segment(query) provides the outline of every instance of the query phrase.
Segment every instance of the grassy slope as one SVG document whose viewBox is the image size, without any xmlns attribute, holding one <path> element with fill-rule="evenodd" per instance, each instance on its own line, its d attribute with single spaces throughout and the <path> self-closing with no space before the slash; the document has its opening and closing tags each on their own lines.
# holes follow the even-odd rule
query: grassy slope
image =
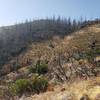
<svg viewBox="0 0 100 100">
<path fill-rule="evenodd" d="M 18 58 L 18 62 L 22 64 L 22 63 L 26 63 L 26 61 L 32 59 L 30 60 L 34 61 L 40 58 L 45 60 L 45 59 L 50 61 L 51 60 L 53 59 L 54 55 L 57 55 L 59 53 L 64 53 L 68 51 L 71 51 L 71 49 L 83 49 L 87 50 L 87 48 L 89 44 L 91 41 L 92 40 L 95 38 L 97 41 L 97 45 L 99 45 L 100 47 L 100 25 L 98 24 L 99 25 L 95 25 L 88 27 L 87 27 L 77 32 L 72 34 L 73 35 L 67 36 L 63 39 L 61 39 L 58 37 L 53 37 L 55 38 L 50 41 L 48 41 L 40 43 L 34 43 L 30 45 L 28 51 L 23 54 L 21 54 Z M 52 44 L 55 47 L 53 48 L 52 48 L 48 45 Z M 22 67 L 24 67 L 23 65 Z M 15 59 L 16 61 L 16 58 Z"/>
<path fill-rule="evenodd" d="M 48 60 L 51 64 L 56 54 L 56 56 L 60 53 L 65 53 L 65 54 L 70 51 L 74 48 L 75 49 L 83 49 L 87 50 L 88 45 L 92 38 L 94 36 L 98 42 L 97 43 L 99 46 L 100 44 L 100 25 L 98 24 L 99 25 L 95 25 L 87 27 L 77 32 L 76 32 L 69 36 L 64 38 L 65 39 L 60 39 L 60 38 L 56 36 L 55 38 L 50 41 L 43 42 L 39 43 L 34 43 L 30 45 L 29 44 L 29 49 L 24 53 L 20 55 L 16 58 L 14 58 L 11 62 L 10 60 L 10 64 L 12 64 L 12 62 L 16 61 L 23 66 L 20 67 L 28 67 L 27 60 L 32 60 L 33 63 L 38 59 L 40 58 L 44 60 Z M 66 100 L 66 99 L 68 96 L 72 98 L 72 99 L 69 100 L 79 100 L 80 97 L 85 94 L 89 95 L 90 99 L 91 100 L 95 100 L 96 95 L 100 93 L 100 78 L 94 78 L 96 79 L 91 79 L 84 81 L 80 80 L 76 80 L 74 83 L 68 84 L 67 83 L 60 86 L 54 87 L 54 91 L 49 91 L 43 94 L 37 95 L 35 95 L 31 97 L 30 96 L 28 100 L 61 100 Z M 62 87 L 66 88 L 65 89 L 65 91 L 61 91 Z M 55 48 L 51 48 L 50 45 L 51 43 L 54 47 Z M 23 71 L 22 72 L 23 74 Z M 63 98 L 65 99 L 62 99 Z"/>
<path fill-rule="evenodd" d="M 68 100 L 80 100 L 81 97 L 87 95 L 88 95 L 89 99 L 90 100 L 100 100 L 100 98 L 98 99 L 96 99 L 98 94 L 100 95 L 100 77 L 98 77 L 94 79 L 94 78 L 89 79 L 84 81 L 85 80 L 78 80 L 75 82 L 70 84 L 66 83 L 65 84 L 54 87 L 54 91 L 48 91 L 45 93 L 38 95 L 34 95 L 30 97 L 26 98 L 26 100 L 67 100 L 67 98 L 69 98 Z"/>
<path fill-rule="evenodd" d="M 88 27 L 87 27 L 75 33 L 70 36 L 66 37 L 62 40 L 58 38 L 57 40 L 57 38 L 52 41 L 52 42 L 55 46 L 55 48 L 54 49 L 48 48 L 48 46 L 49 40 L 47 43 L 43 43 L 37 44 L 36 45 L 32 44 L 31 49 L 26 53 L 27 57 L 31 57 L 36 59 L 40 54 L 44 60 L 45 57 L 45 59 L 49 59 L 49 60 L 53 58 L 55 51 L 56 53 L 61 52 L 67 52 L 66 49 L 76 48 L 80 49 L 84 48 L 83 49 L 87 50 L 88 45 L 92 38 L 93 39 L 94 36 L 97 41 L 97 45 L 100 45 L 100 25 L 98 24 L 99 25 L 95 25 Z M 41 100 L 39 99 L 44 100 L 66 100 L 67 96 L 68 98 L 69 96 L 70 100 L 78 100 L 84 95 L 88 95 L 90 99 L 91 100 L 100 100 L 100 97 L 99 99 L 95 99 L 99 93 L 100 96 L 100 77 L 96 77 L 98 78 L 92 78 L 84 81 L 82 80 L 77 80 L 73 83 L 70 84 L 66 83 L 60 86 L 58 86 L 54 87 L 54 91 L 48 91 L 45 93 L 39 95 L 35 95 L 28 98 L 26 99 L 32 100 L 30 99 L 35 100 Z M 62 91 L 63 87 L 66 90 Z"/>
<path fill-rule="evenodd" d="M 78 48 L 82 48 L 87 49 L 88 46 L 91 41 L 96 39 L 97 41 L 97 43 L 100 47 L 100 24 L 96 25 L 95 25 L 88 27 L 84 28 L 84 29 L 79 31 L 74 34 L 74 37 L 71 42 L 72 45 L 78 47 Z"/>
</svg>

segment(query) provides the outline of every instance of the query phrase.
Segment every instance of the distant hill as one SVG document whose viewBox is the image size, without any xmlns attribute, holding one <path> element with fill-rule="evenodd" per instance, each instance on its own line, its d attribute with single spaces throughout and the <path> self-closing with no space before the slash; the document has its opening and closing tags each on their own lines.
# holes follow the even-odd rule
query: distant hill
<svg viewBox="0 0 100 100">
<path fill-rule="evenodd" d="M 14 57 L 18 55 L 23 51 L 26 50 L 27 46 L 33 42 L 38 42 L 50 39 L 54 36 L 58 35 L 59 36 L 64 37 L 64 36 L 69 34 L 79 29 L 80 29 L 81 25 L 84 22 L 78 21 L 74 21 L 76 20 L 71 21 L 69 17 L 69 19 L 62 19 L 59 17 L 58 19 L 52 18 L 54 19 L 44 19 L 31 21 L 27 21 L 24 23 L 16 24 L 11 26 L 1 27 L 0 30 L 0 66 L 1 66 L 7 62 L 8 61 L 12 59 L 12 57 Z"/>
<path fill-rule="evenodd" d="M 32 43 L 41 42 L 52 39 L 54 36 L 58 36 L 62 38 L 64 38 L 64 36 L 70 35 L 70 34 L 87 26 L 90 25 L 98 24 L 100 21 L 99 19 L 97 19 L 93 21 L 79 21 L 68 19 L 61 19 L 59 16 L 58 19 L 53 18 L 51 19 L 44 19 L 31 21 L 27 21 L 24 23 L 16 24 L 11 26 L 1 27 L 0 30 L 0 66 L 1 69 L 3 65 L 6 64 L 12 59 L 20 54 L 26 50 L 27 50 L 27 47 Z"/>
</svg>

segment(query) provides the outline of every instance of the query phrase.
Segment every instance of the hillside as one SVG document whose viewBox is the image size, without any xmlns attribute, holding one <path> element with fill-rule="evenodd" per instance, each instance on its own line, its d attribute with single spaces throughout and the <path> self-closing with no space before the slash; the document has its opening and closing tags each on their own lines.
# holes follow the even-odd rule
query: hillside
<svg viewBox="0 0 100 100">
<path fill-rule="evenodd" d="M 69 19 L 61 19 L 60 17 L 57 19 L 54 18 L 50 19 L 45 19 L 29 21 L 25 20 L 27 21 L 25 23 L 21 23 L 10 26 L 0 27 L 0 49 L 1 47 L 0 52 L 0 68 L 2 68 L 2 67 L 5 63 L 11 61 L 9 60 L 13 59 L 13 57 L 17 56 L 25 50 L 26 50 L 29 45 L 34 42 L 39 42 L 43 41 L 42 42 L 46 40 L 50 40 L 52 37 L 57 35 L 61 37 L 65 37 L 64 36 L 69 34 L 75 31 L 76 30 L 78 30 L 83 22 L 76 22 L 75 20 L 71 21 L 70 17 Z"/>
<path fill-rule="evenodd" d="M 85 99 L 79 99 L 83 97 L 87 97 L 91 98 L 85 100 L 100 100 L 99 95 L 100 91 L 99 83 L 100 77 L 100 24 L 95 23 L 91 25 L 87 25 L 81 29 L 76 31 L 69 35 L 65 36 L 62 38 L 58 35 L 53 36 L 53 37 L 48 40 L 43 41 L 39 42 L 33 42 L 28 45 L 28 48 L 16 56 L 13 57 L 8 63 L 4 65 L 1 71 L 3 73 L 7 73 L 0 77 L 0 98 L 5 100 L 9 100 L 12 98 L 15 100 L 20 97 L 21 99 L 22 100 L 40 100 L 41 97 L 41 100 L 65 100 L 69 98 L 68 100 L 83 100 Z M 36 92 L 30 88 L 29 87 L 34 83 L 30 83 L 34 79 L 35 76 L 37 80 L 40 76 L 41 81 L 41 77 L 45 77 L 48 81 L 48 86 L 46 91 L 48 92 L 44 93 L 41 93 L 42 91 L 40 87 L 40 94 L 39 95 L 33 92 Z M 11 87 L 16 85 L 17 84 L 20 88 L 13 87 Z M 10 91 L 11 89 L 15 89 L 13 90 L 14 96 Z M 20 93 L 19 95 L 21 87 L 23 89 L 21 90 L 21 95 Z M 19 89 L 18 95 L 16 89 Z M 46 82 L 47 81 L 43 78 L 44 81 L 41 82 Z M 29 85 L 27 89 L 26 86 L 28 83 Z M 22 82 L 22 83 L 17 83 L 17 81 Z M 45 69 L 41 69 L 42 66 Z M 35 68 L 40 68 L 38 69 L 33 69 Z M 27 84 L 23 84 L 26 82 Z M 41 84 L 43 83 L 40 83 L 37 85 Z M 45 89 L 43 88 L 45 85 L 41 88 Z M 23 83 L 22 87 L 21 86 Z M 29 97 L 26 96 L 28 95 Z"/>
<path fill-rule="evenodd" d="M 27 97 L 23 95 L 21 99 L 22 100 L 100 100 L 100 67 L 99 69 L 100 64 L 100 50 L 97 55 L 94 57 L 98 58 L 97 61 L 99 65 L 98 66 L 94 65 L 97 64 L 92 62 L 87 61 L 87 58 L 83 59 L 82 58 L 72 61 L 74 62 L 69 63 L 66 61 L 67 57 L 66 58 L 62 58 L 64 64 L 62 64 L 66 71 L 66 66 L 69 74 L 70 73 L 70 69 L 69 71 L 68 68 L 69 66 L 74 67 L 77 69 L 77 67 L 81 67 L 80 68 L 84 66 L 86 68 L 81 70 L 83 70 L 83 75 L 76 78 L 75 75 L 75 71 L 71 77 L 71 73 L 69 77 L 71 79 L 68 81 L 69 80 L 65 81 L 62 85 L 61 83 L 57 85 L 52 85 L 49 87 L 48 88 L 46 93 L 42 93 L 38 95 L 36 94 L 26 98 Z M 56 37 L 52 40 L 45 43 L 37 44 L 33 44 L 29 47 L 31 47 L 28 52 L 24 55 L 25 58 L 28 57 L 34 61 L 34 59 L 38 59 L 39 56 L 41 60 L 49 60 L 50 62 L 49 68 L 50 67 L 54 60 L 52 59 L 56 58 L 53 56 L 58 56 L 60 52 L 61 56 L 67 56 L 69 57 L 73 55 L 69 55 L 65 54 L 68 53 L 72 54 L 73 52 L 77 53 L 78 52 L 87 52 L 89 51 L 91 47 L 90 47 L 93 42 L 96 41 L 95 48 L 99 48 L 99 51 L 100 49 L 100 24 L 95 24 L 97 25 L 92 25 L 84 28 L 79 31 L 76 32 L 69 36 L 67 36 L 63 39 L 61 39 L 58 37 Z M 94 68 L 94 70 L 97 70 L 96 73 L 98 75 L 94 76 L 96 75 L 92 72 L 91 71 L 92 68 Z M 50 47 L 51 42 L 54 47 L 55 48 Z M 64 77 L 60 74 L 62 73 L 58 73 L 59 76 Z M 58 80 L 54 79 L 52 81 L 54 82 Z M 21 60 L 23 58 L 22 56 Z M 57 67 L 55 66 L 54 66 L 52 67 Z M 56 69 L 57 68 L 53 69 L 56 70 Z M 75 70 L 74 68 L 73 71 Z M 81 72 L 80 75 L 82 74 Z M 85 73 L 84 71 L 85 69 Z M 91 57 L 92 59 L 92 56 Z M 66 72 L 67 74 L 67 71 Z"/>
<path fill-rule="evenodd" d="M 73 53 L 77 53 L 76 54 L 77 57 L 78 53 L 80 53 L 79 57 L 80 55 L 81 57 L 81 53 L 87 52 L 91 49 L 92 43 L 96 41 L 95 48 L 100 48 L 100 25 L 98 24 L 96 25 L 94 25 L 86 27 L 76 32 L 71 35 L 65 36 L 63 39 L 58 36 L 54 36 L 51 40 L 47 40 L 43 42 L 39 43 L 41 42 L 36 42 L 29 45 L 27 51 L 26 51 L 22 53 L 18 56 L 13 58 L 13 60 L 11 60 L 8 64 L 4 66 L 4 68 L 6 67 L 10 67 L 11 64 L 15 64 L 17 63 L 19 68 L 22 67 L 24 67 L 30 65 L 34 63 L 36 63 L 36 61 L 40 59 L 41 60 L 46 61 L 49 63 L 47 64 L 52 64 L 52 63 L 56 56 L 58 56 L 60 54 L 66 58 L 63 58 L 64 60 L 73 55 L 74 57 Z M 99 54 L 100 53 L 96 54 L 99 55 Z M 68 54 L 69 52 L 69 56 Z M 79 59 L 81 59 L 80 57 Z"/>
<path fill-rule="evenodd" d="M 39 42 L 31 42 L 24 51 L 19 54 L 5 64 L 1 70 L 2 75 L 0 78 L 0 96 L 1 100 L 9 100 L 12 98 L 15 100 L 18 98 L 18 100 L 66 100 L 69 98 L 68 100 L 84 100 L 79 98 L 86 97 L 91 98 L 86 100 L 100 100 L 100 81 L 99 83 L 100 77 L 100 24 L 94 23 L 90 24 L 92 25 L 87 25 L 79 30 L 68 35 L 66 35 L 62 38 L 58 35 L 53 36 L 51 39 Z M 41 82 L 36 84 L 33 82 Z M 36 85 L 37 89 L 33 86 Z M 40 85 L 44 84 L 42 87 Z M 42 92 L 46 92 L 47 93 L 42 93 Z"/>
<path fill-rule="evenodd" d="M 98 77 L 94 79 L 95 78 L 93 78 L 86 80 L 76 80 L 76 82 L 70 83 L 65 83 L 61 85 L 56 85 L 58 86 L 53 87 L 54 89 L 50 91 L 49 89 L 46 93 L 43 93 L 38 95 L 36 94 L 26 98 L 24 95 L 20 100 L 100 100 L 100 77 Z M 82 99 L 83 98 L 85 99 Z"/>
<path fill-rule="evenodd" d="M 37 44 L 41 42 L 43 43 L 44 42 L 52 40 L 56 36 L 63 39 L 65 36 L 72 35 L 70 34 L 81 29 L 89 25 L 92 25 L 100 23 L 100 20 L 98 19 L 97 19 L 93 21 L 80 21 L 82 20 L 77 21 L 73 19 L 72 21 L 70 18 L 66 19 L 63 19 L 59 17 L 57 18 L 53 17 L 55 18 L 47 19 L 45 19 L 29 21 L 25 20 L 27 21 L 25 23 L 21 23 L 10 26 L 0 27 L 0 59 L 0 69 L 2 69 L 5 64 L 8 64 L 8 62 L 16 57 L 22 53 L 26 51 L 31 44 Z M 0 75 L 1 77 L 3 75 L 2 71 L 1 71 L 2 74 Z M 5 72 L 4 74 L 6 74 Z"/>
</svg>

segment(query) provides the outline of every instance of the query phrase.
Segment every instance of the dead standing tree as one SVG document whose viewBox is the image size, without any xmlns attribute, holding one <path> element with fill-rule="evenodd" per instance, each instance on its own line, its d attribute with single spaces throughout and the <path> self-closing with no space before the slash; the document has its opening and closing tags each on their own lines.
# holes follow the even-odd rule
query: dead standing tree
<svg viewBox="0 0 100 100">
<path fill-rule="evenodd" d="M 72 71 L 71 73 L 72 69 L 69 67 L 68 69 L 66 65 L 65 67 L 64 64 L 63 64 L 66 59 L 66 62 L 68 62 L 71 55 L 69 53 L 66 58 L 63 54 L 59 53 L 60 54 L 55 55 L 55 57 L 52 62 L 53 63 L 52 66 L 51 71 L 52 69 L 51 73 L 52 72 L 54 76 L 55 74 L 56 79 L 57 79 L 62 82 L 67 81 L 68 81 L 70 77 L 67 75 L 67 73 L 69 70 L 71 75 Z"/>
</svg>

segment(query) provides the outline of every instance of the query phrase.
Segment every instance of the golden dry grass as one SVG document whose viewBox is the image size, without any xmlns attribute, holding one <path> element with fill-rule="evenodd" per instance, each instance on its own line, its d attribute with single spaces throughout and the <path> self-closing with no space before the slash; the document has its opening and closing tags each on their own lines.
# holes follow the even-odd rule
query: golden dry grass
<svg viewBox="0 0 100 100">
<path fill-rule="evenodd" d="M 69 83 L 64 83 L 63 85 L 59 85 L 54 87 L 54 91 L 49 91 L 45 93 L 42 93 L 38 95 L 37 94 L 27 98 L 24 100 L 80 100 L 81 97 L 85 95 L 88 95 L 89 99 L 90 100 L 100 100 L 100 98 L 97 99 L 97 95 L 100 95 L 100 77 L 98 77 L 94 79 L 93 78 L 91 79 L 85 80 L 81 81 L 83 80 L 78 80 L 73 83 L 67 84 Z M 62 90 L 63 88 L 63 92 Z"/>
<path fill-rule="evenodd" d="M 96 39 L 99 46 L 100 44 L 100 24 L 96 25 L 95 25 L 87 27 L 79 31 L 74 33 L 71 35 L 67 37 L 67 36 L 63 39 L 57 38 L 56 40 L 54 37 L 54 39 L 50 41 L 46 41 L 45 43 L 41 43 L 33 44 L 30 46 L 30 48 L 22 58 L 24 59 L 29 58 L 33 59 L 33 61 L 39 58 L 40 56 L 43 59 L 52 60 L 54 58 L 55 54 L 61 53 L 65 53 L 69 51 L 74 48 L 79 49 L 83 49 L 87 50 L 87 48 L 92 39 Z M 85 95 L 89 95 L 87 96 L 91 99 L 89 100 L 100 100 L 100 98 L 98 99 L 96 99 L 97 95 L 100 95 L 100 77 L 96 77 L 98 78 L 93 78 L 86 80 L 76 80 L 75 82 L 68 84 L 70 83 L 67 83 L 54 87 L 54 91 L 48 91 L 45 93 L 44 93 L 37 95 L 38 94 L 30 96 L 32 97 L 26 98 L 26 100 L 80 100 L 81 97 Z M 49 45 L 49 43 L 52 43 L 54 46 L 54 48 L 50 48 Z M 66 90 L 62 91 L 63 87 Z"/>
<path fill-rule="evenodd" d="M 72 51 L 72 49 L 83 49 L 87 50 L 89 43 L 92 39 L 96 39 L 99 46 L 100 46 L 100 25 L 98 24 L 99 25 L 95 25 L 87 27 L 77 32 L 76 32 L 69 36 L 67 36 L 63 39 L 59 38 L 60 37 L 55 37 L 51 40 L 48 40 L 48 41 L 30 44 L 28 49 L 27 52 L 24 53 L 19 55 L 17 58 L 18 63 L 22 65 L 21 67 L 26 67 L 21 69 L 18 71 L 24 73 L 27 73 L 27 62 L 28 60 L 32 60 L 33 63 L 39 59 L 39 58 L 43 60 L 49 60 L 47 61 L 52 62 L 55 56 L 56 54 L 56 57 L 59 53 L 66 54 Z M 98 78 L 94 78 L 86 80 L 77 80 L 73 83 L 67 83 L 54 87 L 54 91 L 48 91 L 45 93 L 44 93 L 37 95 L 32 95 L 31 97 L 23 99 L 21 100 L 67 100 L 66 98 L 70 98 L 68 100 L 80 100 L 80 98 L 84 95 L 88 95 L 90 99 L 91 100 L 97 100 L 95 99 L 98 94 L 100 94 L 100 77 L 96 77 Z M 14 61 L 16 61 L 16 57 L 10 62 L 11 64 Z M 51 43 L 54 47 L 55 48 L 51 48 L 50 45 Z M 64 88 L 66 89 L 63 91 L 61 91 L 63 87 Z M 99 98 L 98 100 L 100 100 Z"/>
</svg>

